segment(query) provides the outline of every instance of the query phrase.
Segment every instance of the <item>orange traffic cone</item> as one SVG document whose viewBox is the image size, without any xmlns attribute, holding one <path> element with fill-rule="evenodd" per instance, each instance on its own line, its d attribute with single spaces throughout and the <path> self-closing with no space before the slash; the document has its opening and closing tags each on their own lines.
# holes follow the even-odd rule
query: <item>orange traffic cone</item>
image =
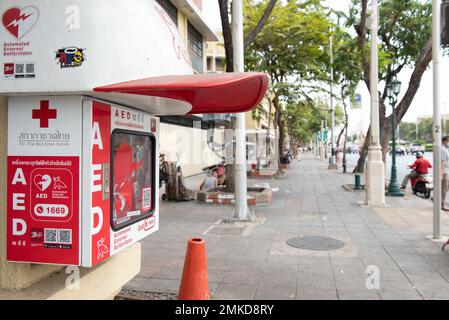
<svg viewBox="0 0 449 320">
<path fill-rule="evenodd" d="M 207 270 L 205 246 L 205 240 L 200 238 L 193 238 L 188 241 L 187 251 L 186 253 L 181 283 L 178 296 L 178 300 L 209 300 L 208 277 Z"/>
</svg>

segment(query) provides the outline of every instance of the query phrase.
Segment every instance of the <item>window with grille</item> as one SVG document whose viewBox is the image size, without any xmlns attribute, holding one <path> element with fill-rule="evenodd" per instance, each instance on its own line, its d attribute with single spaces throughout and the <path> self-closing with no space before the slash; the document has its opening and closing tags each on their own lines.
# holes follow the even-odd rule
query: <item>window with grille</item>
<svg viewBox="0 0 449 320">
<path fill-rule="evenodd" d="M 189 21 L 188 24 L 188 43 L 189 49 L 202 58 L 203 54 L 203 39 L 201 34 Z"/>
<path fill-rule="evenodd" d="M 203 72 L 203 41 L 202 34 L 188 21 L 188 47 L 194 71 L 201 73 Z"/>
<path fill-rule="evenodd" d="M 172 19 L 176 26 L 178 25 L 178 11 L 177 7 L 172 4 L 169 0 L 156 0 Z"/>
</svg>

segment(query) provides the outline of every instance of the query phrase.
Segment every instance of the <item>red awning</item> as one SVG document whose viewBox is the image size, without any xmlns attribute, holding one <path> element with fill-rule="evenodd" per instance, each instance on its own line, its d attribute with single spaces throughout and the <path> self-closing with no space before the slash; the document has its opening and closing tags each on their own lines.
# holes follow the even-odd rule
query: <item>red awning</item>
<svg viewBox="0 0 449 320">
<path fill-rule="evenodd" d="M 94 88 L 94 92 L 131 94 L 134 95 L 153 96 L 184 101 L 192 105 L 192 108 L 188 114 L 214 113 L 231 113 L 244 112 L 250 110 L 259 104 L 263 97 L 268 85 L 268 77 L 262 73 L 250 73 L 218 73 L 186 75 L 179 75 L 163 76 L 131 81 Z"/>
</svg>

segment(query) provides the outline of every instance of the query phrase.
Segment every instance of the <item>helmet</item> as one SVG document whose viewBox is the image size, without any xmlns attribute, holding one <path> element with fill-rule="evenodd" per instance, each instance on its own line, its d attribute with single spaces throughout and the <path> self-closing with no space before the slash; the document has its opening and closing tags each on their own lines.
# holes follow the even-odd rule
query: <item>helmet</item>
<svg viewBox="0 0 449 320">
<path fill-rule="evenodd" d="M 422 152 L 417 152 L 416 155 L 417 158 L 423 157 L 424 156 Z"/>
</svg>

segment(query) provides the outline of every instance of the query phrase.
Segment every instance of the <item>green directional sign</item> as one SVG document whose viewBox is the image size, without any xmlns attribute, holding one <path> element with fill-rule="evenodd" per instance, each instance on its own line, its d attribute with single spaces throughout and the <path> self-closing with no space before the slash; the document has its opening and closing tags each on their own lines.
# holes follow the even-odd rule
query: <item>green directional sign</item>
<svg viewBox="0 0 449 320">
<path fill-rule="evenodd" d="M 328 141 L 328 130 L 327 128 L 323 130 L 324 132 L 324 143 L 327 143 Z M 318 131 L 317 134 L 317 138 L 319 142 L 321 142 L 322 136 L 322 135 L 321 131 Z"/>
</svg>

